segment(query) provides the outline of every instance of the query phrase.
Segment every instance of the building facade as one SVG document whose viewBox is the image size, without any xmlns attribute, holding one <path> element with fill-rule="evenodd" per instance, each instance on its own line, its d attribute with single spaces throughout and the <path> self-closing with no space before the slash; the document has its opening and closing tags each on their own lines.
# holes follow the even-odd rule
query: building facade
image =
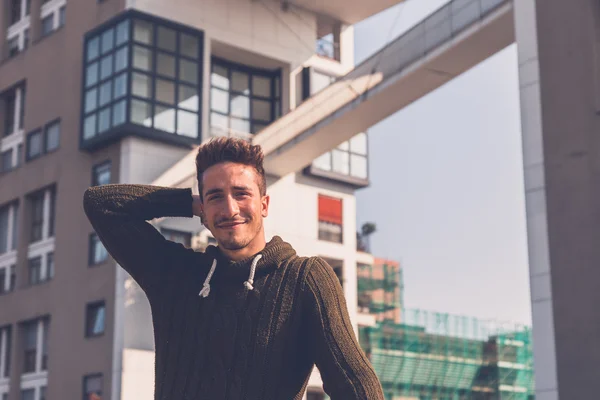
<svg viewBox="0 0 600 400">
<path fill-rule="evenodd" d="M 109 256 L 83 214 L 82 195 L 88 186 L 115 183 L 155 184 L 182 167 L 187 170 L 173 186 L 195 187 L 193 163 L 185 163 L 194 147 L 212 137 L 225 135 L 249 138 L 306 102 L 308 108 L 311 96 L 354 68 L 353 24 L 398 2 L 380 0 L 368 4 L 334 1 L 321 5 L 306 1 L 197 0 L 102 0 L 86 3 L 63 0 L 9 0 L 0 9 L 0 165 L 0 400 L 89 399 L 151 399 L 153 390 L 153 340 L 148 303 L 138 287 Z M 329 261 L 342 281 L 352 319 L 356 321 L 357 287 L 356 217 L 354 191 L 368 184 L 366 133 L 354 132 L 347 140 L 285 177 L 267 172 L 272 205 L 266 224 L 267 236 L 280 235 L 304 255 L 320 255 Z M 156 220 L 156 227 L 167 237 L 200 249 L 212 240 L 197 220 Z M 323 397 L 317 373 L 310 379 L 310 399 Z"/>
</svg>

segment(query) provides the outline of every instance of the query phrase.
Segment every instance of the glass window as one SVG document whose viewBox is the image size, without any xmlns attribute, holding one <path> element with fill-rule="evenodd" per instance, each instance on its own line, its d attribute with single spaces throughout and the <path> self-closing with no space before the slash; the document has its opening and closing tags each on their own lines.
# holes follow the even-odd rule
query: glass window
<svg viewBox="0 0 600 400">
<path fill-rule="evenodd" d="M 13 165 L 12 161 L 13 155 L 13 150 L 12 148 L 10 149 L 5 151 L 1 153 L 1 157 L 0 172 L 6 172 L 11 170 Z M 0 249 L 1 247 L 1 242 L 0 244 Z"/>
<path fill-rule="evenodd" d="M 114 80 L 114 88 L 113 90 L 114 94 L 114 98 L 117 99 L 121 97 L 126 95 L 127 91 L 127 75 L 128 74 L 124 73 L 122 74 L 117 76 Z"/>
<path fill-rule="evenodd" d="M 172 133 L 175 133 L 175 109 L 171 107 L 167 107 L 159 105 L 155 105 L 154 122 L 154 128 L 157 129 Z"/>
<path fill-rule="evenodd" d="M 181 54 L 188 57 L 194 58 L 198 58 L 199 52 L 199 43 L 197 38 L 190 35 L 184 34 L 180 34 L 180 40 Z"/>
<path fill-rule="evenodd" d="M 271 97 L 271 79 L 266 77 L 258 76 L 253 76 L 252 81 L 252 86 L 253 94 L 257 96 L 267 97 Z"/>
<path fill-rule="evenodd" d="M 35 400 L 35 389 L 24 389 L 22 390 L 21 391 L 21 400 Z"/>
<path fill-rule="evenodd" d="M 133 73 L 133 84 L 132 91 L 133 95 L 146 98 L 150 98 L 152 93 L 151 85 L 152 81 L 151 76 L 139 73 Z"/>
<path fill-rule="evenodd" d="M 103 389 L 103 374 L 96 374 L 94 375 L 85 376 L 83 384 L 84 388 L 84 396 L 83 400 L 92 400 L 96 399 L 98 400 L 102 399 Z"/>
<path fill-rule="evenodd" d="M 41 36 L 43 37 L 49 35 L 54 30 L 53 21 L 54 16 L 55 15 L 51 14 L 42 19 L 41 28 Z"/>
<path fill-rule="evenodd" d="M 99 66 L 98 62 L 96 62 L 91 64 L 87 67 L 86 74 L 86 86 L 88 87 L 93 85 L 97 83 L 98 79 L 98 76 Z"/>
<path fill-rule="evenodd" d="M 46 264 L 47 272 L 46 272 L 48 280 L 53 278 L 54 277 L 55 269 L 54 258 L 54 254 L 55 253 L 51 252 L 46 255 Z"/>
<path fill-rule="evenodd" d="M 89 265 L 97 265 L 102 263 L 108 259 L 108 253 L 106 249 L 100 240 L 97 234 L 93 233 L 90 237 L 90 248 L 89 261 Z"/>
<path fill-rule="evenodd" d="M 36 194 L 31 196 L 31 228 L 30 241 L 31 243 L 36 242 L 42 239 L 43 218 L 44 193 L 40 192 Z"/>
<path fill-rule="evenodd" d="M 194 138 L 198 136 L 198 114 L 181 110 L 177 111 L 177 132 L 182 135 Z"/>
<path fill-rule="evenodd" d="M 231 117 L 233 118 L 230 118 L 230 128 L 234 131 L 240 132 L 243 133 L 250 132 L 250 125 L 249 121 L 244 119 L 235 118 Z"/>
<path fill-rule="evenodd" d="M 249 105 L 250 105 L 249 99 L 247 96 L 239 95 L 233 95 L 231 99 L 230 110 L 230 115 L 237 117 L 246 118 L 250 118 L 250 109 Z"/>
<path fill-rule="evenodd" d="M 195 62 L 188 61 L 180 58 L 179 71 L 179 79 L 187 82 L 194 83 L 198 83 L 198 64 Z"/>
<path fill-rule="evenodd" d="M 157 73 L 165 76 L 175 78 L 175 57 L 169 55 L 164 53 L 157 53 Z"/>
<path fill-rule="evenodd" d="M 111 180 L 111 162 L 107 161 L 93 167 L 93 175 L 92 186 L 96 186 L 110 184 Z"/>
<path fill-rule="evenodd" d="M 35 285 L 41 283 L 43 280 L 41 273 L 41 266 L 42 260 L 40 256 L 28 260 L 29 270 L 29 285 Z"/>
<path fill-rule="evenodd" d="M 229 114 L 229 92 L 224 91 L 216 88 L 211 88 L 211 109 L 225 114 Z"/>
<path fill-rule="evenodd" d="M 160 26 L 159 25 L 157 33 L 157 47 L 170 51 L 175 52 L 176 50 L 176 32 L 171 29 Z"/>
<path fill-rule="evenodd" d="M 63 6 L 59 9 L 59 18 L 58 27 L 61 27 L 65 25 L 66 15 L 66 8 L 67 7 Z"/>
<path fill-rule="evenodd" d="M 271 110 L 271 103 L 267 101 L 256 99 L 252 99 L 252 115 L 253 119 L 257 119 L 267 121 L 272 121 Z"/>
<path fill-rule="evenodd" d="M 105 54 L 114 48 L 114 29 L 110 28 L 103 33 L 101 42 L 102 44 L 102 54 Z"/>
<path fill-rule="evenodd" d="M 231 88 L 233 91 L 240 92 L 245 94 L 249 94 L 249 78 L 248 74 L 241 72 L 237 71 L 233 71 L 231 77 L 232 75 L 231 84 L 232 84 Z"/>
<path fill-rule="evenodd" d="M 97 105 L 97 100 L 98 92 L 96 88 L 86 91 L 85 98 L 85 112 L 88 113 L 96 109 Z"/>
<path fill-rule="evenodd" d="M 99 302 L 101 303 L 87 304 L 86 327 L 86 337 L 92 337 L 101 335 L 104 333 L 105 325 L 105 306 L 104 302 Z"/>
<path fill-rule="evenodd" d="M 189 86 L 185 85 L 179 85 L 178 102 L 179 100 L 178 107 L 186 109 L 192 111 L 199 111 L 199 102 L 198 91 L 196 87 Z"/>
<path fill-rule="evenodd" d="M 10 206 L 5 206 L 0 209 L 0 255 L 8 251 L 8 240 L 9 236 L 8 223 L 10 210 Z M 0 280 L 0 286 L 2 283 Z"/>
<path fill-rule="evenodd" d="M 46 127 L 46 135 L 45 140 L 46 152 L 50 152 L 55 150 L 59 147 L 60 139 L 60 121 L 57 121 L 50 124 Z"/>
<path fill-rule="evenodd" d="M 111 101 L 112 97 L 111 88 L 112 90 L 112 81 L 108 81 L 104 83 L 100 86 L 99 106 L 103 106 L 107 104 Z"/>
<path fill-rule="evenodd" d="M 23 366 L 23 372 L 26 373 L 35 372 L 36 370 L 37 337 L 38 321 L 35 321 L 24 324 L 23 329 L 23 347 L 24 351 Z"/>
<path fill-rule="evenodd" d="M 211 86 L 221 88 L 227 90 L 229 89 L 228 69 L 219 65 L 214 65 L 214 63 L 212 67 L 211 80 Z"/>
<path fill-rule="evenodd" d="M 332 150 L 332 159 L 333 171 L 339 173 L 346 175 L 349 175 L 350 169 L 349 153 L 344 151 L 336 150 Z"/>
<path fill-rule="evenodd" d="M 93 37 L 95 38 L 89 40 L 87 46 L 87 60 L 90 61 L 98 57 L 99 53 L 99 44 L 100 40 L 99 37 Z"/>
<path fill-rule="evenodd" d="M 350 151 L 356 154 L 367 155 L 367 135 L 364 133 L 359 133 L 351 139 L 350 140 Z"/>
<path fill-rule="evenodd" d="M 160 79 L 156 79 L 156 100 L 163 103 L 171 104 L 175 105 L 175 84 L 171 81 L 164 80 Z"/>
<path fill-rule="evenodd" d="M 28 135 L 27 142 L 27 157 L 29 161 L 41 155 L 43 147 L 42 144 L 42 138 L 43 140 L 41 129 Z"/>
<path fill-rule="evenodd" d="M 114 55 L 110 54 L 102 58 L 100 66 L 100 79 L 105 79 L 112 75 L 113 71 L 113 56 Z"/>
<path fill-rule="evenodd" d="M 150 127 L 151 125 L 151 118 L 150 105 L 149 103 L 137 100 L 131 100 L 131 113 L 130 118 L 131 122 Z"/>
<path fill-rule="evenodd" d="M 351 166 L 350 171 L 352 176 L 363 179 L 368 179 L 368 174 L 367 159 L 365 156 L 352 154 L 351 157 Z"/>
<path fill-rule="evenodd" d="M 151 52 L 149 49 L 139 46 L 134 46 L 134 55 L 133 64 L 134 68 L 140 69 L 146 71 L 151 71 Z"/>
<path fill-rule="evenodd" d="M 110 107 L 107 107 L 99 112 L 98 128 L 98 132 L 101 133 L 107 131 L 110 127 L 111 120 L 110 119 L 111 115 L 110 111 L 111 111 Z"/>
<path fill-rule="evenodd" d="M 152 24 L 146 21 L 139 20 L 135 20 L 134 25 L 134 40 L 141 43 L 148 44 L 152 44 L 153 28 Z"/>
<path fill-rule="evenodd" d="M 331 152 L 327 152 L 316 159 L 313 163 L 314 166 L 325 171 L 331 171 L 332 169 Z"/>
<path fill-rule="evenodd" d="M 121 100 L 123 101 L 118 102 L 113 105 L 112 112 L 113 122 L 113 126 L 116 126 L 122 124 L 126 122 L 126 100 Z"/>
<path fill-rule="evenodd" d="M 15 127 L 16 101 L 16 90 L 10 90 L 4 97 L 4 132 L 4 136 L 8 136 L 15 132 Z"/>
<path fill-rule="evenodd" d="M 128 62 L 128 47 L 124 47 L 116 51 L 115 68 L 115 72 L 119 72 L 124 69 L 127 68 Z"/>
<path fill-rule="evenodd" d="M 116 44 L 117 46 L 121 44 L 126 43 L 129 39 L 129 20 L 125 20 L 118 25 L 116 29 Z"/>
<path fill-rule="evenodd" d="M 95 136 L 96 134 L 96 114 L 93 114 L 85 118 L 84 123 L 84 139 L 89 139 Z"/>
</svg>

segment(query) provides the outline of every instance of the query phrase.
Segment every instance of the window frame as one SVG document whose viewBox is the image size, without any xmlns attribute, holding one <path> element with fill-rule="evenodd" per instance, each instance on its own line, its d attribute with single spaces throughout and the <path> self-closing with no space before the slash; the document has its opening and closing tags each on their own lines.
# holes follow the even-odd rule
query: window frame
<svg viewBox="0 0 600 400">
<path fill-rule="evenodd" d="M 112 182 L 112 160 L 108 159 L 93 165 L 92 167 L 91 186 L 100 186 L 100 183 L 98 181 L 98 171 L 99 169 L 108 167 L 109 176 L 110 176 L 108 185 Z"/>
<path fill-rule="evenodd" d="M 105 263 L 109 258 L 109 254 L 108 252 L 102 243 L 99 237 L 96 232 L 92 232 L 89 236 L 89 240 L 88 263 L 88 267 L 95 267 Z M 106 257 L 103 259 L 97 262 L 94 260 L 95 250 L 94 244 L 95 238 L 97 238 L 99 245 L 105 248 Z"/>
<path fill-rule="evenodd" d="M 87 389 L 87 383 L 88 379 L 99 378 L 101 379 L 101 389 L 99 395 L 101 399 L 101 397 L 104 391 L 104 378 L 102 373 L 95 373 L 91 374 L 88 374 L 83 376 L 82 381 L 82 399 L 84 400 L 88 400 L 90 399 L 89 395 L 92 394 L 99 394 L 95 392 L 88 392 Z"/>
<path fill-rule="evenodd" d="M 26 139 L 26 161 L 29 162 L 41 157 L 44 153 L 44 137 L 42 128 L 37 128 L 27 134 Z M 41 143 L 40 144 L 40 152 L 32 156 L 30 153 L 31 143 L 32 137 L 38 135 L 39 135 Z"/>
<path fill-rule="evenodd" d="M 62 130 L 61 123 L 61 118 L 57 118 L 45 124 L 43 131 L 43 153 L 48 154 L 56 151 L 60 149 L 61 137 Z M 48 135 L 49 129 L 54 126 L 58 126 L 58 139 L 57 146 L 52 149 L 48 149 Z"/>
<path fill-rule="evenodd" d="M 107 313 L 107 309 L 105 300 L 100 300 L 92 302 L 86 304 L 85 311 L 85 318 L 84 337 L 90 339 L 104 336 L 106 329 Z M 93 325 L 95 320 L 91 320 L 90 311 L 97 310 L 104 307 L 104 317 L 102 329 L 102 333 L 93 333 Z"/>
<path fill-rule="evenodd" d="M 273 70 L 257 68 L 243 64 L 230 61 L 216 56 L 212 56 L 210 62 L 209 81 L 208 85 L 209 95 L 208 114 L 209 120 L 208 124 L 209 130 L 208 135 L 211 137 L 215 136 L 212 131 L 213 127 L 211 119 L 213 113 L 218 114 L 228 119 L 228 132 L 232 130 L 230 120 L 231 117 L 248 122 L 250 128 L 248 132 L 241 132 L 254 136 L 260 131 L 254 129 L 255 124 L 267 126 L 281 117 L 282 113 L 282 100 L 283 96 L 282 75 L 282 68 L 273 69 Z M 234 95 L 248 97 L 249 101 L 248 117 L 237 117 L 231 115 L 231 100 Z M 254 118 L 252 110 L 252 100 L 266 101 L 270 103 L 271 121 Z M 271 91 L 270 97 L 266 97 L 254 94 L 253 85 L 253 76 L 270 79 Z M 226 92 L 228 96 L 227 114 L 212 108 L 212 89 Z M 248 75 L 248 94 L 231 89 L 232 78 L 233 72 L 240 72 Z M 215 66 L 223 68 L 227 70 L 227 77 L 230 84 L 228 90 L 213 85 L 212 80 L 212 76 Z"/>
</svg>

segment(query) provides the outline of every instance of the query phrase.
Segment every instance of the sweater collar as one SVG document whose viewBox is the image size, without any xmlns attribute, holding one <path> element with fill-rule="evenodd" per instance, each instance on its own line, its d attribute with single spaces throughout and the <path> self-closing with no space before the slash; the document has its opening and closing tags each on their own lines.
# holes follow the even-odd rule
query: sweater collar
<svg viewBox="0 0 600 400">
<path fill-rule="evenodd" d="M 256 266 L 256 277 L 267 274 L 278 268 L 283 262 L 295 256 L 297 254 L 290 244 L 284 241 L 278 236 L 274 236 L 266 245 L 263 250 L 245 259 L 238 261 L 233 261 L 227 258 L 220 250 L 217 246 L 210 245 L 206 250 L 206 254 L 217 261 L 218 266 L 215 270 L 214 275 L 215 279 L 247 280 L 249 274 L 252 261 L 258 254 L 262 255 Z"/>
</svg>

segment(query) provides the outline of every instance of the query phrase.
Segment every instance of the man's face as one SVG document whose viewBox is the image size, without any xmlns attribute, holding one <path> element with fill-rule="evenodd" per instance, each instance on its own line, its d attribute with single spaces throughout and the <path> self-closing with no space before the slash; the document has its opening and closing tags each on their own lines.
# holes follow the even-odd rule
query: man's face
<svg viewBox="0 0 600 400">
<path fill-rule="evenodd" d="M 208 168 L 203 174 L 202 202 L 203 206 L 203 221 L 205 225 L 211 232 L 220 246 L 228 250 L 242 250 L 256 239 L 264 240 L 263 220 L 268 214 L 269 196 L 262 196 L 258 185 L 259 175 L 253 167 L 231 162 L 223 162 Z"/>
</svg>

